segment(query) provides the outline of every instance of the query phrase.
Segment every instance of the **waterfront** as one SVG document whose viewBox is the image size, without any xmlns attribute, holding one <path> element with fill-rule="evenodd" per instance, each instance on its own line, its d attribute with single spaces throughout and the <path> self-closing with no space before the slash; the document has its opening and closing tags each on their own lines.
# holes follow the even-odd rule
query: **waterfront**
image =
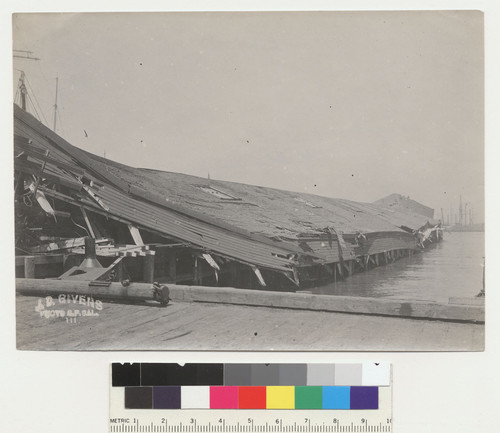
<svg viewBox="0 0 500 433">
<path fill-rule="evenodd" d="M 338 283 L 314 289 L 314 293 L 342 295 L 343 301 L 338 297 L 337 311 L 313 311 L 301 302 L 295 305 L 286 293 L 269 292 L 267 296 L 254 296 L 260 293 L 239 289 L 219 289 L 233 292 L 217 294 L 215 288 L 171 286 L 172 300 L 165 309 L 158 305 L 102 303 L 103 309 L 94 317 L 81 316 L 73 324 L 56 317 L 43 317 L 35 311 L 39 298 L 19 295 L 17 301 L 17 344 L 19 349 L 82 350 L 121 350 L 125 349 L 168 350 L 369 350 L 484 350 L 484 324 L 448 322 L 397 317 L 399 309 L 395 306 L 395 317 L 384 317 L 375 313 L 377 300 L 372 300 L 372 314 L 347 314 L 340 312 L 342 302 L 352 305 L 355 311 L 363 302 L 359 297 L 379 298 L 381 303 L 385 300 L 435 301 L 447 305 L 449 297 L 473 297 L 481 289 L 484 242 L 483 233 L 446 233 L 444 241 L 414 256 L 358 274 Z M 258 304 L 251 306 L 252 296 L 264 303 L 281 308 L 271 308 Z M 109 334 L 103 330 L 112 323 L 116 332 Z M 275 296 L 282 296 L 281 302 L 276 301 Z M 291 308 L 282 308 L 288 301 Z M 190 297 L 198 292 L 201 297 Z"/>
<path fill-rule="evenodd" d="M 482 289 L 484 246 L 484 232 L 454 232 L 446 233 L 443 241 L 410 258 L 404 258 L 386 266 L 379 267 L 363 273 L 356 274 L 345 280 L 312 289 L 312 293 L 321 294 L 372 297 L 382 297 L 396 299 L 419 300 L 442 302 L 447 303 L 450 297 L 473 297 Z"/>
</svg>

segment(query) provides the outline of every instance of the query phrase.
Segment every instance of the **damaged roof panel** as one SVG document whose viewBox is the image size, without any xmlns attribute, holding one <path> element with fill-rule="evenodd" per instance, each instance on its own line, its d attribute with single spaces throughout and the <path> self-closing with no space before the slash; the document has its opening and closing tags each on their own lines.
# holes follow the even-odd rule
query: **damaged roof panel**
<svg viewBox="0 0 500 433">
<path fill-rule="evenodd" d="M 372 244 L 372 249 L 412 247 L 413 237 L 400 227 L 405 226 L 415 231 L 429 222 L 425 216 L 363 203 L 223 181 L 210 180 L 188 175 L 145 169 L 137 169 L 93 155 L 71 145 L 29 114 L 15 106 L 15 129 L 17 146 L 33 146 L 30 160 L 37 161 L 47 177 L 53 177 L 78 186 L 71 196 L 47 187 L 40 187 L 45 194 L 138 227 L 159 233 L 167 237 L 189 243 L 199 248 L 243 263 L 281 271 L 288 271 L 305 263 L 327 263 L 355 258 L 357 244 L 344 242 L 343 235 L 384 233 L 389 240 Z M 23 161 L 18 160 L 16 169 L 23 171 Z M 305 249 L 299 246 L 305 242 L 309 246 Z M 38 149 L 42 152 L 37 158 Z"/>
</svg>

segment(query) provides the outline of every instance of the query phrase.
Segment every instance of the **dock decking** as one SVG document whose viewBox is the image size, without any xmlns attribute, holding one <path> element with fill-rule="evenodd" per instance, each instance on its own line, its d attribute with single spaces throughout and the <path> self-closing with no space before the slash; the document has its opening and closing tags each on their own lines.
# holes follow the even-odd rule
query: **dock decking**
<svg viewBox="0 0 500 433">
<path fill-rule="evenodd" d="M 40 298 L 17 295 L 17 348 L 25 350 L 229 350 L 236 351 L 259 350 L 275 350 L 350 351 L 354 350 L 393 351 L 426 351 L 445 350 L 454 351 L 469 350 L 480 351 L 484 349 L 484 324 L 476 324 L 434 321 L 315 311 L 279 309 L 262 307 L 189 302 L 173 302 L 164 308 L 152 305 L 142 305 L 102 303 L 102 310 L 93 310 L 98 316 L 77 317 L 74 324 L 61 317 L 42 317 L 36 309 Z M 66 309 L 86 310 L 88 306 L 67 304 Z"/>
</svg>

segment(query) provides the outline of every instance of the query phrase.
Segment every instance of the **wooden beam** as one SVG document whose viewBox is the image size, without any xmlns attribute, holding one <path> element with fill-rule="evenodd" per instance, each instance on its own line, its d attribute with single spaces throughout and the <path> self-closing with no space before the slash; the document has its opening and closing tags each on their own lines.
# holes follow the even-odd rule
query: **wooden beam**
<svg viewBox="0 0 500 433">
<path fill-rule="evenodd" d="M 258 280 L 260 285 L 264 287 L 266 287 L 266 283 L 260 271 L 257 266 L 253 266 L 251 267 Z"/>
<path fill-rule="evenodd" d="M 136 245 L 141 246 L 145 245 L 144 244 L 139 229 L 135 226 L 131 224 L 128 224 L 128 228 L 133 239 Z"/>
<path fill-rule="evenodd" d="M 278 292 L 216 287 L 193 287 L 179 285 L 170 287 L 170 299 L 185 302 L 208 302 L 224 304 L 237 304 L 281 308 L 327 311 L 336 312 L 413 318 L 467 322 L 484 323 L 485 313 L 484 306 L 452 304 L 423 301 L 403 301 L 398 299 L 321 295 L 302 293 L 288 293 L 284 296 Z"/>
<path fill-rule="evenodd" d="M 50 156 L 46 155 L 46 150 L 39 149 L 32 145 L 28 143 L 22 143 L 19 141 L 15 140 L 15 150 L 23 152 L 31 157 L 45 161 L 62 169 L 68 170 L 76 175 L 81 176 L 85 175 L 85 170 L 79 167 L 75 164 L 67 163 L 56 159 Z"/>
<path fill-rule="evenodd" d="M 34 257 L 35 266 L 36 265 L 58 264 L 57 263 L 63 264 L 66 256 L 68 255 L 62 254 L 48 254 L 46 255 L 39 255 L 31 256 Z M 25 256 L 16 256 L 15 262 L 17 266 L 24 266 L 25 262 Z"/>
<path fill-rule="evenodd" d="M 22 161 L 16 158 L 15 163 L 15 169 L 24 173 L 31 174 L 49 180 L 49 181 L 69 188 L 75 190 L 80 191 L 83 187 L 77 182 L 72 180 L 68 177 L 58 176 L 54 174 L 47 172 L 42 172 L 42 166 L 43 165 L 28 161 Z"/>
<path fill-rule="evenodd" d="M 95 239 L 96 237 L 94 232 L 90 221 L 86 212 L 84 208 L 82 206 L 81 210 L 90 235 L 91 235 L 91 237 Z"/>
<path fill-rule="evenodd" d="M 85 242 L 84 237 L 80 237 L 52 243 L 31 248 L 30 251 L 33 253 L 44 253 L 54 251 L 69 249 L 77 247 L 83 247 Z M 101 244 L 110 243 L 112 240 L 108 238 L 102 238 L 100 239 L 96 239 L 96 244 Z"/>
</svg>

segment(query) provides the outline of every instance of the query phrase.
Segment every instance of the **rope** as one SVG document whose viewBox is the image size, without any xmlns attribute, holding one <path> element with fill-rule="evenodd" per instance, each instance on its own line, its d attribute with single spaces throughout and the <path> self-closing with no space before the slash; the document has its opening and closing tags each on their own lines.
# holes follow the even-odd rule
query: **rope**
<svg viewBox="0 0 500 433">
<path fill-rule="evenodd" d="M 48 123 L 43 111 L 40 104 L 32 87 L 31 84 L 28 79 L 26 75 L 25 78 L 30 90 L 30 92 L 35 100 L 39 108 L 46 125 L 48 126 Z"/>
<path fill-rule="evenodd" d="M 91 237 L 90 236 L 90 235 L 87 229 L 84 227 L 78 224 L 70 217 L 71 221 L 77 226 L 83 229 L 87 234 L 87 236 Z"/>
<path fill-rule="evenodd" d="M 39 115 L 35 105 L 32 100 L 31 97 L 30 93 L 27 93 L 27 97 L 30 102 L 33 109 L 38 120 L 41 122 L 41 120 L 40 115 Z"/>
</svg>

